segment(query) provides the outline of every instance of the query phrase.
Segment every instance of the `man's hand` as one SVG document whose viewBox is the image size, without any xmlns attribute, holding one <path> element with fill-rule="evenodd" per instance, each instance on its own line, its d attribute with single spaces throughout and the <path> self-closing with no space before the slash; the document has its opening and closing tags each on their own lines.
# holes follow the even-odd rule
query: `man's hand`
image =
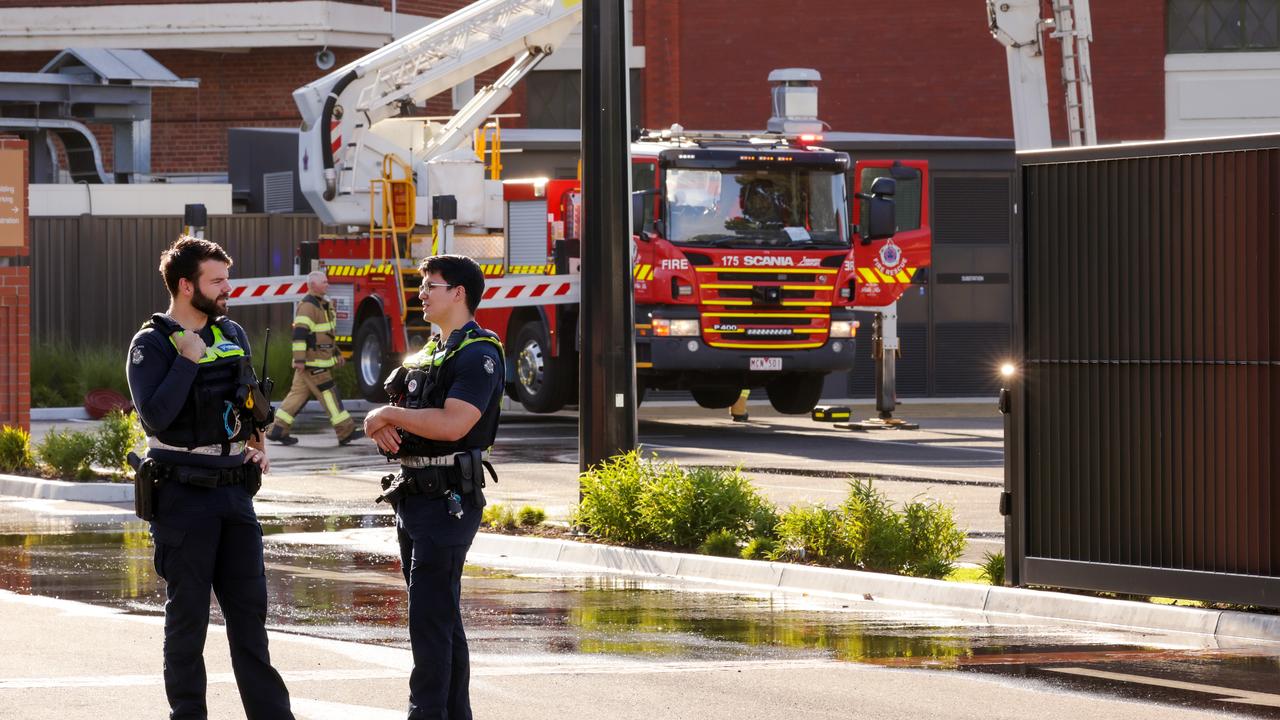
<svg viewBox="0 0 1280 720">
<path fill-rule="evenodd" d="M 198 362 L 205 354 L 207 348 L 206 344 L 197 332 L 189 331 L 185 331 L 178 337 L 176 346 L 180 355 L 194 362 Z"/>
<path fill-rule="evenodd" d="M 270 468 L 269 460 L 265 448 L 251 446 L 246 447 L 245 458 L 245 463 L 256 463 L 264 474 L 269 472 Z"/>
<path fill-rule="evenodd" d="M 375 443 L 380 449 L 388 453 L 394 454 L 399 450 L 401 438 L 397 430 L 394 426 L 384 426 L 379 430 L 371 434 L 366 433 Z"/>
<path fill-rule="evenodd" d="M 305 369 L 305 361 L 301 360 L 295 360 L 292 364 L 295 369 Z"/>
<path fill-rule="evenodd" d="M 367 414 L 364 420 L 364 432 L 369 438 L 373 439 L 380 449 L 390 453 L 398 452 L 400 444 L 400 437 L 393 419 L 396 409 L 392 406 L 382 406 Z"/>
<path fill-rule="evenodd" d="M 393 415 L 396 408 L 390 405 L 386 405 L 377 408 L 367 414 L 364 419 L 364 430 L 367 435 L 371 436 L 384 427 L 394 427 Z"/>
<path fill-rule="evenodd" d="M 339 352 L 335 355 L 336 363 L 336 367 L 342 367 L 346 362 L 346 358 Z"/>
</svg>

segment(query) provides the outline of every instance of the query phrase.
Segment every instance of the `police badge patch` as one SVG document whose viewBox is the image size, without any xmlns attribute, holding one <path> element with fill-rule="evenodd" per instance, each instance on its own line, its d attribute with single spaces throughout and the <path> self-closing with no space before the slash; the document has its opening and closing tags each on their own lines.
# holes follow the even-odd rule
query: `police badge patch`
<svg viewBox="0 0 1280 720">
<path fill-rule="evenodd" d="M 408 384 L 407 391 L 411 394 L 417 391 L 418 384 L 418 380 L 413 378 Z"/>
<path fill-rule="evenodd" d="M 140 365 L 144 358 L 142 346 L 135 346 L 131 353 L 131 363 L 135 365 Z"/>
<path fill-rule="evenodd" d="M 483 365 L 486 372 L 491 375 L 495 372 L 495 365 L 494 361 L 492 357 L 485 357 L 484 360 Z"/>
</svg>

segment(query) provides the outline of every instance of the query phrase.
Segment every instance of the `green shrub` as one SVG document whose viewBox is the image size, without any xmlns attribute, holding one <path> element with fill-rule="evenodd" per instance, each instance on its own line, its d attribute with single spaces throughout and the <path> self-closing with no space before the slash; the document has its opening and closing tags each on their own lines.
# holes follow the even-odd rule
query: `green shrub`
<svg viewBox="0 0 1280 720">
<path fill-rule="evenodd" d="M 78 406 L 82 404 L 84 393 L 80 381 L 80 368 L 78 352 L 65 343 L 50 343 L 42 342 L 32 344 L 30 369 L 32 401 L 34 407 L 57 407 Z M 124 373 L 125 359 L 122 353 L 118 361 L 120 372 Z"/>
<path fill-rule="evenodd" d="M 752 538 L 740 552 L 740 556 L 744 559 L 774 559 L 780 547 L 776 539 L 769 537 L 756 536 Z"/>
<path fill-rule="evenodd" d="M 658 540 L 686 548 L 696 547 L 712 533 L 719 530 L 727 530 L 736 538 L 747 538 L 757 534 L 756 519 L 769 516 L 770 506 L 740 471 L 717 468 L 699 468 L 684 470 L 670 463 L 642 490 L 639 502 L 642 519 Z"/>
<path fill-rule="evenodd" d="M 940 579 L 949 574 L 964 551 L 967 541 L 965 533 L 957 526 L 952 509 L 936 501 L 919 502 L 914 501 L 905 505 L 903 523 L 907 536 L 907 554 L 901 571 L 910 576 Z"/>
<path fill-rule="evenodd" d="M 66 479 L 86 480 L 92 478 L 94 474 L 90 467 L 90 463 L 97 448 L 97 438 L 92 434 L 85 432 L 60 431 L 55 429 L 50 431 L 38 445 L 37 452 L 40 460 L 51 468 L 59 478 Z"/>
<path fill-rule="evenodd" d="M 779 537 L 777 527 L 780 519 L 776 507 L 769 503 L 764 502 L 751 513 L 747 523 L 749 538 L 763 538 L 775 540 Z"/>
<path fill-rule="evenodd" d="M 98 465 L 118 474 L 127 474 L 129 468 L 127 461 L 129 451 L 139 449 L 145 441 L 145 433 L 136 414 L 132 413 L 127 414 L 118 409 L 113 409 L 104 418 L 97 432 L 96 439 L 97 443 L 92 459 Z"/>
<path fill-rule="evenodd" d="M 849 537 L 855 562 L 866 569 L 875 571 L 896 572 L 905 564 L 908 549 L 906 532 L 900 515 L 895 511 L 885 495 L 873 487 L 871 479 L 855 479 L 849 483 L 849 493 L 841 509 L 853 531 Z"/>
<path fill-rule="evenodd" d="M 740 552 L 738 539 L 732 531 L 725 529 L 711 532 L 697 549 L 700 554 L 724 557 L 738 557 Z"/>
<path fill-rule="evenodd" d="M 984 552 L 984 561 L 980 566 L 981 572 L 981 576 L 994 586 L 1003 586 L 1005 573 L 1005 556 L 1003 551 L 994 553 L 988 552 Z"/>
<path fill-rule="evenodd" d="M 646 543 L 654 539 L 652 532 L 642 521 L 639 504 L 643 489 L 652 482 L 656 474 L 665 471 L 666 464 L 643 459 L 638 451 L 632 451 L 603 461 L 599 466 L 591 468 L 580 476 L 581 501 L 575 510 L 573 523 L 590 534 L 606 540 L 628 544 Z"/>
<path fill-rule="evenodd" d="M 113 390 L 128 398 L 129 394 L 126 372 L 126 350 L 98 347 L 93 348 L 80 348 L 75 351 L 79 365 L 79 385 L 77 395 L 71 405 L 78 406 L 83 404 L 85 395 L 90 391 L 102 388 Z"/>
<path fill-rule="evenodd" d="M 482 516 L 482 523 L 494 528 L 512 529 L 516 527 L 517 523 L 517 518 L 515 512 L 510 508 L 502 504 L 490 504 L 485 507 Z"/>
<path fill-rule="evenodd" d="M 839 510 L 821 506 L 803 506 L 797 505 L 790 508 L 782 515 L 778 524 L 778 533 L 782 545 L 800 550 L 804 559 L 821 564 L 842 567 L 854 567 L 856 563 L 854 544 L 859 533 L 856 523 Z M 775 551 L 770 557 L 776 557 L 780 554 Z"/>
<path fill-rule="evenodd" d="M 22 428 L 7 426 L 0 427 L 0 472 L 9 473 L 18 472 L 32 467 L 34 463 L 31 450 L 30 434 Z"/>
<path fill-rule="evenodd" d="M 544 522 L 546 518 L 546 512 L 541 508 L 530 506 L 524 506 L 518 512 L 516 516 L 519 525 L 526 527 L 536 526 Z"/>
</svg>

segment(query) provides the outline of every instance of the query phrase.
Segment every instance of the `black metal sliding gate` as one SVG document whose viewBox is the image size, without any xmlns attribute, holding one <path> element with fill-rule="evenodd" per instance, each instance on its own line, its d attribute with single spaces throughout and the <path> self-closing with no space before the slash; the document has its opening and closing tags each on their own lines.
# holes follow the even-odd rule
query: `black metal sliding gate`
<svg viewBox="0 0 1280 720">
<path fill-rule="evenodd" d="M 1280 606 L 1280 271 L 1280 135 L 1038 152 L 1020 155 L 1020 232 L 1014 247 L 1014 348 L 1018 371 L 1009 381 L 1007 433 L 1007 557 L 1013 583 Z"/>
</svg>

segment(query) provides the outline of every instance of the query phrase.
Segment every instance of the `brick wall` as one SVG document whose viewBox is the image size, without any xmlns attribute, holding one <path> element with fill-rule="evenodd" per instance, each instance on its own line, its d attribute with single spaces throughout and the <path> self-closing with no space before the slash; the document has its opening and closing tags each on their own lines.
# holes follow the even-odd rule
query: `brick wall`
<svg viewBox="0 0 1280 720">
<path fill-rule="evenodd" d="M 30 299 L 29 268 L 0 264 L 0 425 L 17 426 L 29 430 L 30 426 Z M 29 244 L 29 224 L 24 223 L 24 246 L 17 248 L 0 248 L 0 257 L 27 256 Z M 0 137 L 0 149 L 26 149 L 26 143 L 12 138 Z M 24 163 L 23 185 L 27 183 Z"/>
<path fill-rule="evenodd" d="M 850 3 L 844 0 L 807 0 L 782 13 L 776 0 L 634 0 L 636 43 L 645 45 L 644 116 L 634 122 L 653 128 L 677 122 L 694 129 L 762 128 L 769 115 L 768 71 L 782 67 L 815 67 L 823 73 L 820 114 L 837 131 L 850 131 L 1010 137 L 1012 133 L 1004 49 L 989 36 L 981 4 L 926 0 L 910 3 Z M 225 172 L 228 127 L 296 127 L 300 120 L 290 93 L 322 75 L 314 64 L 315 48 L 266 48 L 240 52 L 156 50 L 151 54 L 179 76 L 201 78 L 200 89 L 157 89 L 154 93 L 153 172 Z M 1093 57 L 1099 138 L 1104 141 L 1154 139 L 1164 134 L 1164 4 L 1158 0 L 1132 0 L 1124 3 L 1095 3 Z M 1066 140 L 1057 41 L 1047 54 L 1052 124 L 1056 140 Z M 397 4 L 401 13 L 439 17 L 467 4 L 461 0 L 403 0 Z M 0 53 L 0 71 L 38 71 L 55 53 Z M 427 115 L 451 115 L 448 92 L 428 102 Z M 522 84 L 499 112 L 523 112 L 527 101 Z M 111 139 L 107 128 L 96 128 L 110 171 Z M 336 49 L 338 65 L 359 57 L 364 50 Z M 481 76 L 478 87 L 497 76 L 501 68 Z M 524 127 L 523 119 L 504 120 L 505 127 Z M 389 8 L 389 0 L 358 3 Z M 63 1 L 59 4 L 114 4 Z"/>
<path fill-rule="evenodd" d="M 907 3 L 851 3 L 839 0 L 807 0 L 779 13 L 780 3 L 757 0 L 635 0 L 644 4 L 643 36 L 646 49 L 646 126 L 661 127 L 676 121 L 693 128 L 762 128 L 769 115 L 768 72 L 781 67 L 814 67 L 821 72 L 820 114 L 835 130 L 847 131 L 1011 137 L 1012 125 L 1004 48 L 990 37 L 981 3 L 929 0 Z M 1134 0 L 1123 3 L 1093 3 L 1095 38 L 1092 49 L 1099 137 L 1105 140 L 1132 140 L 1164 137 L 1164 3 L 1157 0 Z M 1058 43 L 1053 40 L 1047 53 L 1051 119 L 1057 140 L 1065 140 Z"/>
</svg>

